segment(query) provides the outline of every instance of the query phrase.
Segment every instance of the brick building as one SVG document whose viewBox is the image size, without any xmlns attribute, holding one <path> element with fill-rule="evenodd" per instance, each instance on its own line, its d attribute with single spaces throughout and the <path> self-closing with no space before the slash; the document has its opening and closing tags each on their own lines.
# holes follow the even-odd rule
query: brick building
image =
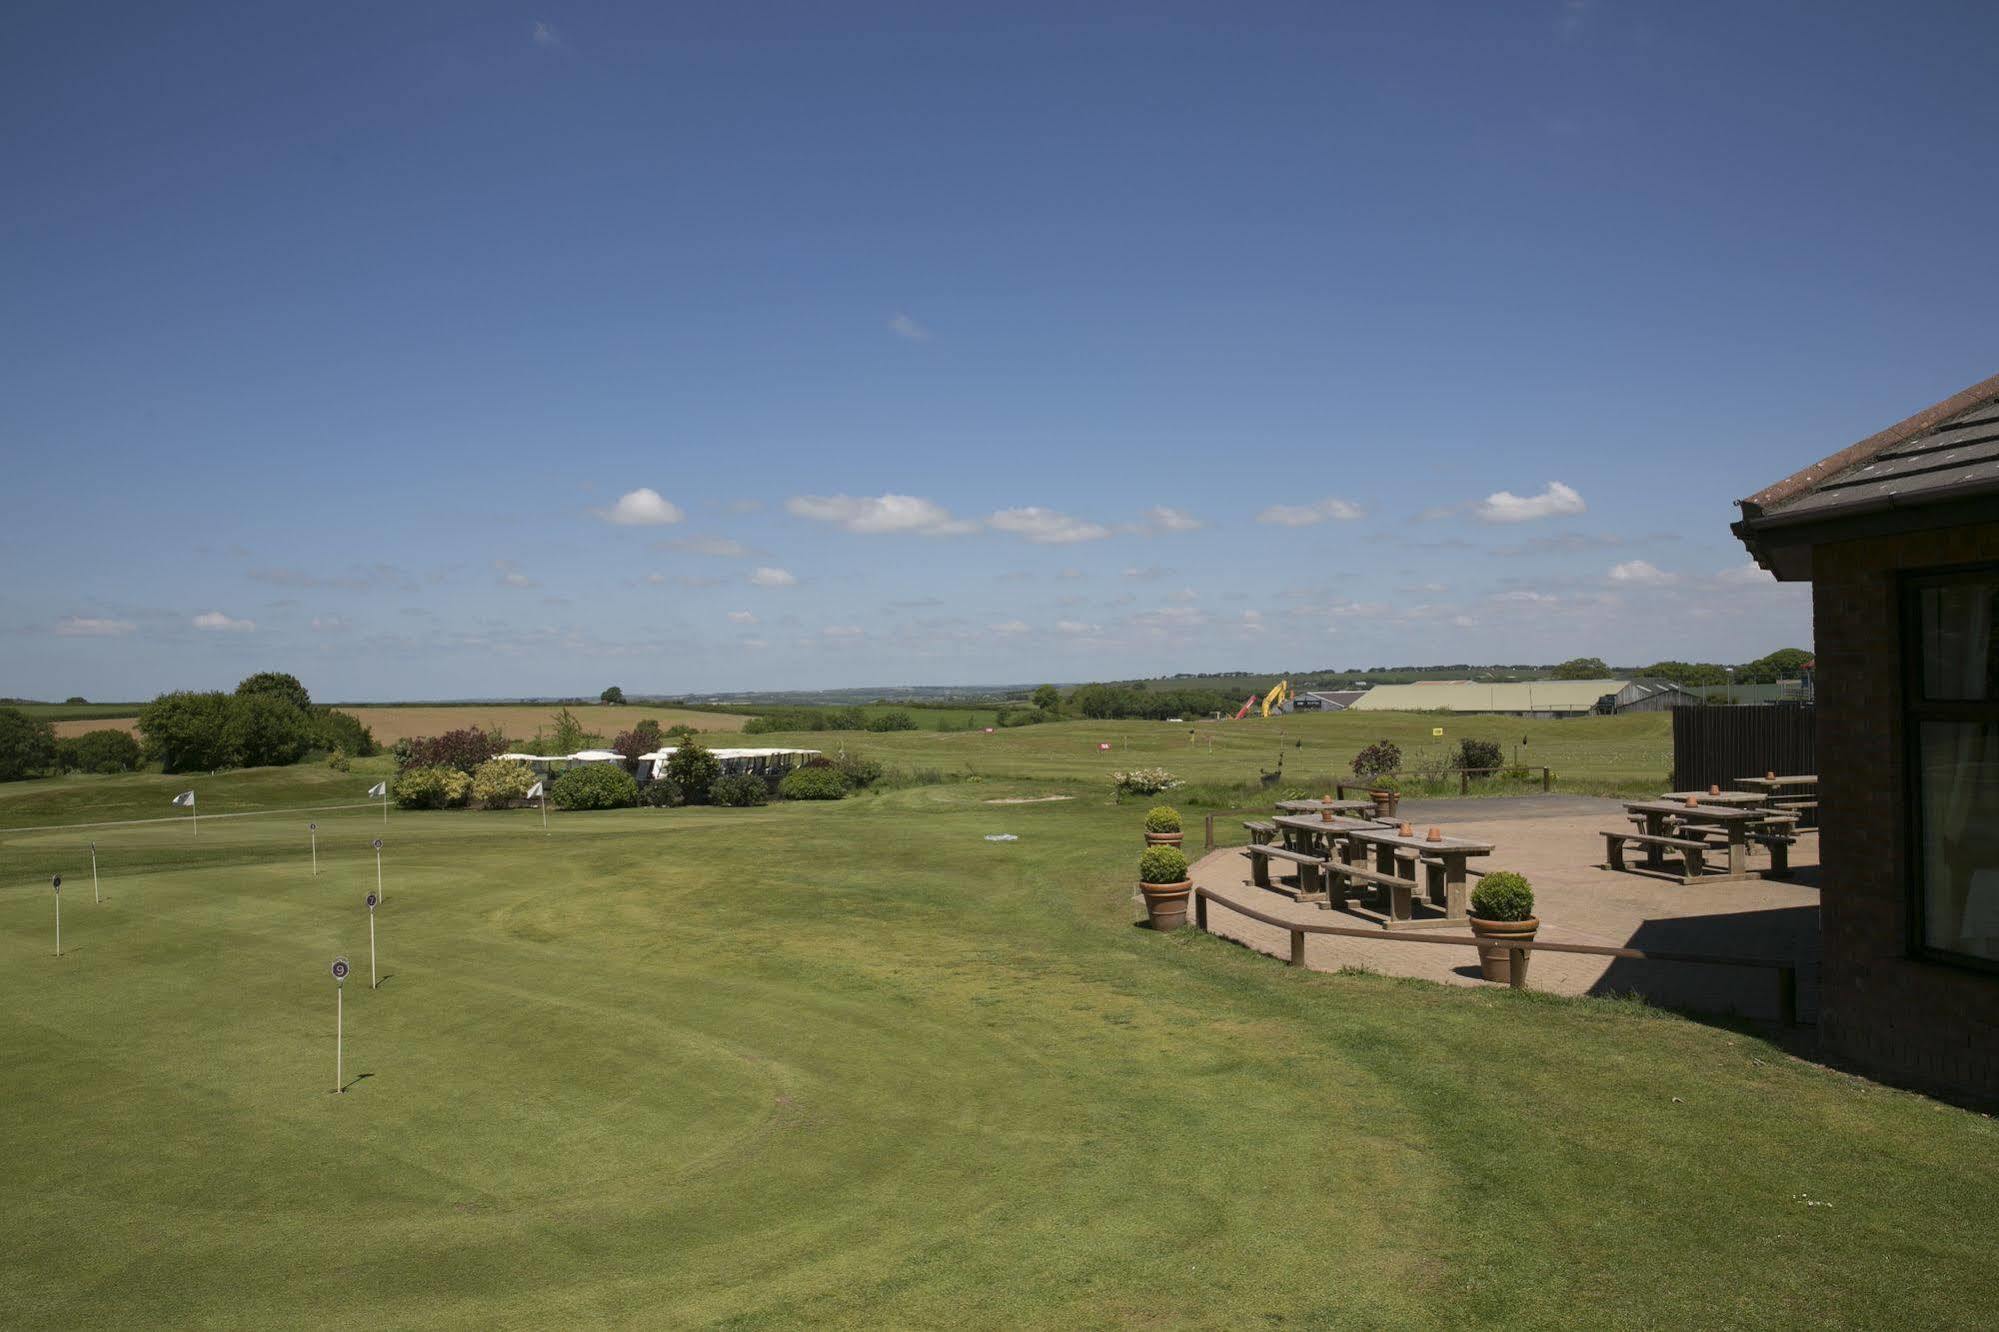
<svg viewBox="0 0 1999 1332">
<path fill-rule="evenodd" d="M 1822 874 L 1822 1045 L 1828 1054 L 1885 1079 L 1976 1098 L 1999 1098 L 1999 376 L 1993 377 L 1745 499 L 1734 530 L 1759 563 L 1781 579 L 1812 582 L 1817 661 L 1817 710 Z"/>
</svg>

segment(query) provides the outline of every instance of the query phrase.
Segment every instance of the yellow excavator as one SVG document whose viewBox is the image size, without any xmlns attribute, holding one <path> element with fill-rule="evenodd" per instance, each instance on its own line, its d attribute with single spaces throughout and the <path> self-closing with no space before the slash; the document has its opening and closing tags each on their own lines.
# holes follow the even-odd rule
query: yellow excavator
<svg viewBox="0 0 1999 1332">
<path fill-rule="evenodd" d="M 1290 697 L 1290 690 L 1288 680 L 1282 680 L 1262 699 L 1261 716 L 1266 719 L 1271 715 L 1273 708 L 1287 701 Z"/>
</svg>

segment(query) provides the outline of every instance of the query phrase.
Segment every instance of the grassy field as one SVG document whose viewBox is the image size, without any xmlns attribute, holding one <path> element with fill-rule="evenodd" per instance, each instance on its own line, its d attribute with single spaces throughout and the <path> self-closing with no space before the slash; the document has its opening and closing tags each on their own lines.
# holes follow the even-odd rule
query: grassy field
<svg viewBox="0 0 1999 1332">
<path fill-rule="evenodd" d="M 1672 765 L 1670 717 L 1662 713 L 1547 721 L 1389 713 L 1323 713 L 1237 722 L 1172 724 L 1146 721 L 1065 722 L 984 732 L 906 733 L 800 733 L 756 737 L 758 742 L 828 749 L 855 748 L 902 766 L 999 777 L 1107 783 L 1111 770 L 1161 766 L 1187 782 L 1225 786 L 1256 782 L 1260 773 L 1282 769 L 1284 786 L 1322 787 L 1337 774 L 1348 775 L 1353 754 L 1376 739 L 1390 739 L 1402 747 L 1405 765 L 1413 768 L 1426 759 L 1443 762 L 1460 738 L 1475 737 L 1502 742 L 1507 757 L 1535 767 L 1550 766 L 1557 791 L 1633 791 L 1656 794 L 1664 790 Z"/>
<path fill-rule="evenodd" d="M 449 730 L 475 726 L 488 730 L 498 727 L 512 740 L 525 741 L 539 728 L 549 728 L 559 705 L 474 704 L 412 705 L 342 707 L 369 727 L 378 743 L 387 746 L 402 738 L 433 736 Z M 645 718 L 657 719 L 663 727 L 685 724 L 702 731 L 731 732 L 740 730 L 744 716 L 650 705 L 605 706 L 573 704 L 569 709 L 588 731 L 600 733 L 606 741 Z M 94 708 L 85 719 L 60 719 L 53 714 L 63 711 L 62 705 L 29 710 L 54 721 L 59 737 L 110 727 L 136 731 L 136 709 L 115 717 Z"/>
<path fill-rule="evenodd" d="M 0 786 L 0 1050 L 13 1088 L 0 1127 L 11 1241 L 0 1254 L 0 1320 L 14 1326 L 180 1323 L 273 1327 L 330 1309 L 361 1325 L 1079 1326 L 1974 1326 L 1999 1302 L 1999 1124 L 1801 1064 L 1756 1037 L 1615 1003 L 1456 990 L 1365 975 L 1304 975 L 1214 939 L 1133 929 L 1134 812 L 1093 794 L 1054 804 L 993 806 L 990 799 L 1064 788 L 996 780 L 914 788 L 834 804 L 556 816 L 546 838 L 533 814 L 323 812 L 95 829 L 22 832 L 47 819 L 159 811 L 185 779 L 144 776 Z M 204 811 L 337 803 L 358 775 L 298 768 L 199 779 Z M 366 915 L 374 836 L 386 837 L 380 990 L 369 990 Z M 334 1096 L 332 954 L 357 964 L 345 995 L 348 1092 Z M 53 956 L 48 873 L 64 873 L 64 957 Z M 106 900 L 93 904 L 86 838 L 97 840 Z M 320 876 L 309 874 L 305 818 L 319 821 Z"/>
</svg>

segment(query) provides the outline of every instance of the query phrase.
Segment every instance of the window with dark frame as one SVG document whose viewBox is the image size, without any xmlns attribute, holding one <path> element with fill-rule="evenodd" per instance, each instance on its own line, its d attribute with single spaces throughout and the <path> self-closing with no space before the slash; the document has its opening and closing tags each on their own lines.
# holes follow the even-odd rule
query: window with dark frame
<svg viewBox="0 0 1999 1332">
<path fill-rule="evenodd" d="M 1913 945 L 1918 955 L 1999 972 L 1999 564 L 1972 569 L 1907 576 L 1904 585 L 1904 646 L 1909 669 L 1906 706 L 1912 775 Z"/>
</svg>

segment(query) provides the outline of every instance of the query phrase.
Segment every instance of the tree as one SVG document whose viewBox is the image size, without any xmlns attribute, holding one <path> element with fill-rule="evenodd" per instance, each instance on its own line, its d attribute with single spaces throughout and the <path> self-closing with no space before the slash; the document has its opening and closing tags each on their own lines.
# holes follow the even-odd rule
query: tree
<svg viewBox="0 0 1999 1332">
<path fill-rule="evenodd" d="M 1612 670 L 1601 658 L 1585 657 L 1568 660 L 1554 667 L 1550 677 L 1557 680 L 1588 680 L 1609 678 Z"/>
<path fill-rule="evenodd" d="M 71 696 L 64 700 L 66 705 L 87 705 L 87 700 L 81 696 Z"/>
<path fill-rule="evenodd" d="M 297 762 L 304 755 L 310 739 L 310 723 L 305 713 L 280 694 L 256 692 L 229 700 L 222 734 L 229 762 L 236 766 L 251 767 L 286 765 Z"/>
<path fill-rule="evenodd" d="M 469 775 L 504 749 L 504 739 L 496 732 L 488 733 L 477 727 L 469 727 L 415 740 L 410 749 L 410 765 L 420 767 L 449 767 Z"/>
<path fill-rule="evenodd" d="M 603 690 L 600 696 L 600 703 L 611 705 L 621 705 L 626 701 L 624 693 L 620 687 L 614 685 Z"/>
<path fill-rule="evenodd" d="M 666 776 L 678 787 L 688 804 L 706 804 L 711 787 L 720 774 L 720 763 L 710 751 L 696 740 L 690 740 L 675 749 L 674 753 L 668 758 Z"/>
<path fill-rule="evenodd" d="M 1780 680 L 1798 678 L 1807 662 L 1812 659 L 1812 653 L 1799 648 L 1785 648 L 1738 667 L 1735 679 L 1742 683 L 1774 683 Z"/>
<path fill-rule="evenodd" d="M 137 723 L 143 738 L 142 752 L 147 760 L 160 762 L 164 772 L 209 771 L 234 763 L 226 730 L 233 700 L 220 692 L 176 691 L 160 695 L 141 711 Z"/>
<path fill-rule="evenodd" d="M 565 755 L 582 750 L 590 737 L 581 723 L 565 706 L 552 719 L 554 724 L 552 734 L 548 743 L 553 753 Z"/>
<path fill-rule="evenodd" d="M 0 708 L 0 781 L 18 780 L 55 767 L 57 747 L 52 724 L 35 719 L 15 708 Z"/>
<path fill-rule="evenodd" d="M 1031 695 L 1031 702 L 1038 709 L 1053 714 L 1060 711 L 1062 701 L 1060 692 L 1053 684 L 1045 684 L 1036 688 Z"/>
<path fill-rule="evenodd" d="M 282 699 L 303 714 L 310 714 L 313 705 L 306 689 L 294 675 L 281 672 L 259 672 L 240 681 L 235 691 L 236 697 L 245 698 L 255 695 L 267 695 Z"/>
<path fill-rule="evenodd" d="M 105 728 L 57 741 L 57 766 L 61 771 L 103 774 L 130 772 L 139 765 L 141 754 L 138 742 L 126 731 Z"/>
<path fill-rule="evenodd" d="M 1695 688 L 1725 684 L 1726 674 L 1722 666 L 1711 663 L 1693 663 L 1670 660 L 1655 663 L 1640 670 L 1640 676 L 1667 680 L 1682 686 Z"/>
</svg>

